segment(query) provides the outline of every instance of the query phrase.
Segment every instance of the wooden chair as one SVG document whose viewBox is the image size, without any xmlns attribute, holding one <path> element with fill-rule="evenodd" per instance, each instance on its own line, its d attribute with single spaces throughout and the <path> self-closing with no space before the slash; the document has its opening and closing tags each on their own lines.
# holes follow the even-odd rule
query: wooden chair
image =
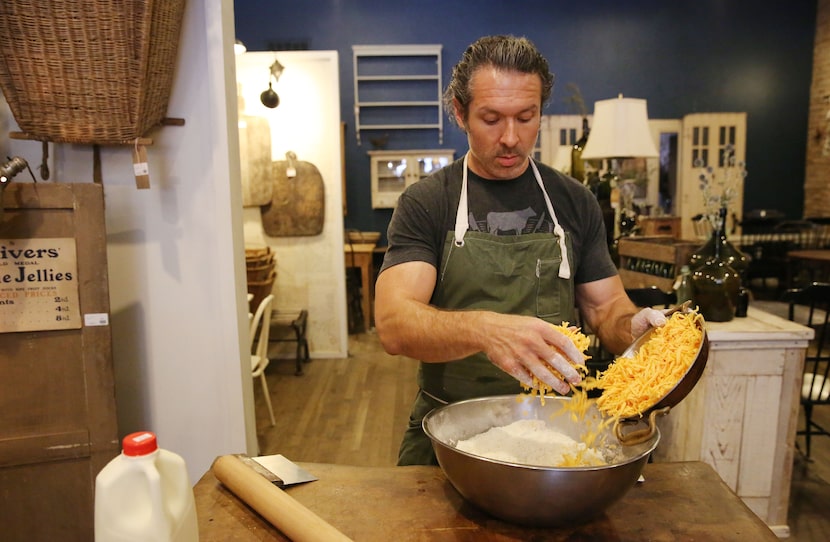
<svg viewBox="0 0 830 542">
<path fill-rule="evenodd" d="M 250 324 L 250 344 L 252 377 L 260 379 L 272 426 L 275 426 L 275 418 L 266 379 L 265 370 L 269 366 L 268 350 L 271 318 L 274 294 L 267 294 L 258 305 Z"/>
<path fill-rule="evenodd" d="M 789 269 L 788 252 L 799 249 L 810 248 L 816 240 L 820 229 L 817 225 L 805 220 L 782 220 L 765 230 L 757 227 L 752 234 L 745 234 L 740 248 L 750 259 L 746 274 L 747 283 L 751 285 L 755 281 L 760 280 L 762 289 L 768 289 L 767 279 L 775 279 L 774 286 L 777 291 L 782 291 L 794 284 L 787 284 Z"/>
<path fill-rule="evenodd" d="M 788 318 L 792 321 L 796 321 L 814 329 L 815 335 L 808 348 L 805 361 L 800 402 L 804 410 L 805 420 L 805 429 L 796 432 L 805 437 L 806 457 L 810 459 L 811 437 L 815 435 L 830 436 L 830 432 L 812 420 L 813 407 L 819 405 L 830 405 L 830 375 L 827 371 L 830 367 L 830 337 L 828 337 L 830 308 L 830 283 L 819 283 L 815 282 L 803 288 L 788 289 L 782 298 L 788 303 Z"/>
</svg>

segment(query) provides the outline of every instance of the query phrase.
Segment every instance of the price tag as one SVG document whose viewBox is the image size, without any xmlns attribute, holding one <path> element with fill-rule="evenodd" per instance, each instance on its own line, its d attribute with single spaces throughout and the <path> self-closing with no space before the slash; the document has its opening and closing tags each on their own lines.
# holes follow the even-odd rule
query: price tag
<svg viewBox="0 0 830 542">
<path fill-rule="evenodd" d="M 145 162 L 141 162 L 134 164 L 134 172 L 135 176 L 148 176 L 149 172 L 148 164 Z"/>
<path fill-rule="evenodd" d="M 84 322 L 85 326 L 89 327 L 102 326 L 109 326 L 108 313 L 89 313 L 84 315 Z"/>
<path fill-rule="evenodd" d="M 133 161 L 134 173 L 136 181 L 136 187 L 139 189 L 150 189 L 149 169 L 147 161 L 147 154 L 145 145 L 140 145 L 136 142 L 133 152 Z"/>
</svg>

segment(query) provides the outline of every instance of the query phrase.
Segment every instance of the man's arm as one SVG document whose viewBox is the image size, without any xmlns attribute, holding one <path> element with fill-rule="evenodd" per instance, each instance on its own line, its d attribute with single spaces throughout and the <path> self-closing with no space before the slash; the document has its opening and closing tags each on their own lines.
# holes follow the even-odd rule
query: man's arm
<svg viewBox="0 0 830 542">
<path fill-rule="evenodd" d="M 554 377 L 543 361 L 549 363 L 567 378 L 569 382 L 579 382 L 580 377 L 570 363 L 583 363 L 582 355 L 568 338 L 543 320 L 527 316 L 507 315 L 481 310 L 441 310 L 429 304 L 436 282 L 436 270 L 430 263 L 411 261 L 390 267 L 380 274 L 375 288 L 375 324 L 382 345 L 387 352 L 394 355 L 403 355 L 427 362 L 446 362 L 459 359 L 483 351 L 492 363 L 524 384 L 531 385 L 531 374 L 561 393 L 567 393 L 568 386 Z"/>
<path fill-rule="evenodd" d="M 615 354 L 619 354 L 632 344 L 635 338 L 643 333 L 650 327 L 664 325 L 666 320 L 661 311 L 649 308 L 640 309 L 629 299 L 619 276 L 615 275 L 604 279 L 576 285 L 576 299 L 582 315 L 588 325 L 597 335 L 605 348 Z"/>
</svg>

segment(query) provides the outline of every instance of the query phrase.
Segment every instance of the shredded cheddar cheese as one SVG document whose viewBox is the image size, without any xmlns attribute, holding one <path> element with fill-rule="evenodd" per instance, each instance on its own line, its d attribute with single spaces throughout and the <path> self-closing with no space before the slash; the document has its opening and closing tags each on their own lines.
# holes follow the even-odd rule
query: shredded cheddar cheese
<svg viewBox="0 0 830 542">
<path fill-rule="evenodd" d="M 583 355 L 584 359 L 589 359 L 584 353 L 590 345 L 590 339 L 582 333 L 580 328 L 570 326 L 568 322 L 564 322 L 559 325 L 550 324 L 556 329 L 569 338 Z M 544 404 L 544 396 L 554 391 L 553 389 L 532 374 L 532 387 L 523 386 L 523 388 L 532 395 L 538 395 L 542 404 Z M 548 365 L 549 370 L 558 378 L 564 381 L 564 378 L 558 370 Z M 575 365 L 574 367 L 579 371 L 585 372 L 585 365 Z"/>
<path fill-rule="evenodd" d="M 580 387 L 571 385 L 572 393 L 571 399 L 564 404 L 559 414 L 569 414 L 573 421 L 583 423 L 586 431 L 580 437 L 580 441 L 589 449 L 606 446 L 604 429 L 621 419 L 641 416 L 669 393 L 685 375 L 695 360 L 703 338 L 702 316 L 695 311 L 673 313 L 664 326 L 658 328 L 631 358 L 619 357 L 595 377 L 584 377 Z M 591 341 L 577 328 L 569 328 L 567 321 L 558 328 L 571 339 L 580 351 L 585 352 Z M 563 456 L 563 467 L 593 465 L 593 460 L 580 452 Z M 534 377 L 532 388 L 524 388 L 532 395 L 538 395 L 543 405 L 545 395 L 553 390 Z M 599 421 L 587 420 L 589 408 L 594 404 L 603 416 Z M 588 397 L 587 390 L 602 389 L 602 395 L 595 400 Z M 585 371 L 584 366 L 575 366 L 578 370 Z M 558 377 L 558 372 L 551 368 Z"/>
<path fill-rule="evenodd" d="M 670 392 L 687 372 L 694 361 L 703 339 L 702 327 L 698 322 L 703 318 L 696 312 L 685 313 L 677 312 L 672 315 L 664 326 L 655 329 L 651 336 L 631 358 L 618 358 L 592 382 L 587 382 L 587 386 L 604 390 L 596 403 L 601 412 L 613 418 L 628 418 L 640 416 Z"/>
</svg>

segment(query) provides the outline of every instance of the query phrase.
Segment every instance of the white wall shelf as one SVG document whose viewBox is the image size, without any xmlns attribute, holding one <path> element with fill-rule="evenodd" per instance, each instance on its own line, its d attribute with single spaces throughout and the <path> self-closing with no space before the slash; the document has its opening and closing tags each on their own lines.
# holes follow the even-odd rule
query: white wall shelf
<svg viewBox="0 0 830 542">
<path fill-rule="evenodd" d="M 358 145 L 361 145 L 361 130 L 415 130 L 434 129 L 438 130 L 439 145 L 443 142 L 442 88 L 441 65 L 441 45 L 353 45 L 355 133 Z"/>
</svg>

